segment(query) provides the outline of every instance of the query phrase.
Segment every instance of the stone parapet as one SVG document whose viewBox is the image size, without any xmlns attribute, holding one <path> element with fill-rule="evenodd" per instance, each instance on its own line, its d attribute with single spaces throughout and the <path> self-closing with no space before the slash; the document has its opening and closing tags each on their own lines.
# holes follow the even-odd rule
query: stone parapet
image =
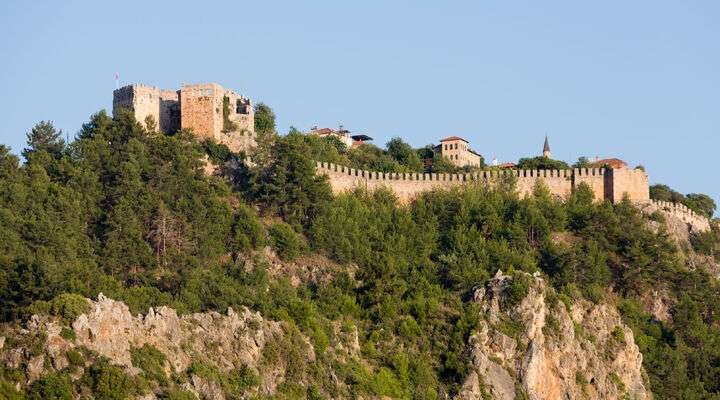
<svg viewBox="0 0 720 400">
<path fill-rule="evenodd" d="M 556 170 L 484 170 L 472 173 L 458 174 L 414 173 L 388 173 L 359 170 L 331 163 L 317 162 L 317 172 L 328 175 L 333 192 L 338 193 L 351 190 L 359 186 L 371 190 L 381 187 L 386 187 L 394 191 L 403 202 L 408 202 L 423 192 L 439 188 L 446 188 L 466 184 L 494 185 L 501 177 L 515 177 L 518 192 L 523 196 L 531 194 L 538 180 L 542 180 L 556 197 L 567 198 L 579 184 L 586 183 L 593 192 L 597 200 L 608 200 L 617 202 L 627 195 L 632 201 L 649 201 L 647 175 L 642 170 L 629 170 L 623 171 L 601 168 L 587 168 Z M 619 185 L 613 180 L 618 175 L 624 179 Z"/>
</svg>

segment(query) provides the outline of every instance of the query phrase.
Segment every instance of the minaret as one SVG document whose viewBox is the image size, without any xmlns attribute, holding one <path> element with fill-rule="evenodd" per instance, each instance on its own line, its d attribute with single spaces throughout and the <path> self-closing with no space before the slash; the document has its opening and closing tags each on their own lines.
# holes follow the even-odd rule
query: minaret
<svg viewBox="0 0 720 400">
<path fill-rule="evenodd" d="M 548 158 L 552 157 L 551 156 L 551 152 L 547 135 L 546 134 L 543 149 L 543 157 Z"/>
</svg>

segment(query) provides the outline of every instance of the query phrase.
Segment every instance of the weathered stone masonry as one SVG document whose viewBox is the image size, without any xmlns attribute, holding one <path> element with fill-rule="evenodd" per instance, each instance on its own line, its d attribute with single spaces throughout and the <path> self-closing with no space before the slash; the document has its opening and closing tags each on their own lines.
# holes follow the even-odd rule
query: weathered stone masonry
<svg viewBox="0 0 720 400">
<path fill-rule="evenodd" d="M 491 170 L 465 174 L 385 173 L 354 169 L 330 163 L 317 162 L 317 172 L 328 176 L 332 190 L 336 194 L 352 190 L 358 187 L 373 190 L 383 187 L 392 190 L 402 203 L 407 203 L 423 192 L 435 189 L 445 189 L 470 184 L 481 184 L 491 186 L 504 176 L 515 176 L 518 193 L 522 196 L 531 195 L 538 180 L 543 180 L 553 195 L 566 199 L 579 184 L 586 183 L 593 192 L 596 200 L 608 200 L 614 203 L 621 201 L 625 195 L 644 212 L 649 213 L 659 211 L 669 217 L 678 219 L 688 225 L 690 230 L 699 232 L 709 230 L 710 226 L 709 220 L 681 204 L 650 200 L 648 177 L 644 171 L 637 169 L 587 168 L 560 170 Z"/>
<path fill-rule="evenodd" d="M 159 130 L 166 133 L 173 133 L 179 129 L 188 129 L 201 139 L 210 138 L 229 147 L 232 151 L 249 150 L 255 146 L 254 119 L 253 101 L 215 83 L 200 84 L 182 85 L 180 90 L 163 90 L 156 87 L 137 84 L 122 87 L 113 92 L 113 112 L 115 116 L 120 109 L 126 109 L 132 112 L 139 123 L 146 125 L 146 120 L 149 116 L 156 123 Z"/>
<path fill-rule="evenodd" d="M 566 199 L 579 183 L 586 183 L 592 190 L 596 199 L 618 202 L 626 195 L 633 201 L 640 202 L 649 200 L 649 188 L 647 174 L 641 170 L 593 168 L 587 168 L 560 170 L 491 170 L 465 174 L 390 173 L 374 172 L 354 169 L 330 163 L 317 162 L 318 172 L 328 175 L 333 192 L 338 193 L 350 190 L 359 186 L 371 190 L 381 187 L 386 187 L 394 191 L 402 202 L 408 202 L 420 193 L 439 188 L 446 188 L 475 183 L 492 185 L 503 176 L 514 176 L 517 181 L 517 189 L 521 196 L 531 194 L 538 180 L 544 181 L 553 195 Z"/>
</svg>

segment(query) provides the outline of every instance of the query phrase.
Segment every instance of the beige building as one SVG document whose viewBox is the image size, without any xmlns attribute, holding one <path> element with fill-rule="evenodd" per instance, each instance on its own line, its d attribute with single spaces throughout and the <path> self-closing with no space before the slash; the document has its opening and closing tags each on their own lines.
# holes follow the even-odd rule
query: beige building
<svg viewBox="0 0 720 400">
<path fill-rule="evenodd" d="M 459 167 L 469 166 L 474 167 L 479 167 L 481 164 L 481 156 L 477 153 L 470 149 L 468 141 L 458 136 L 451 136 L 440 140 L 440 145 L 436 147 L 442 156 L 450 160 L 455 165 Z"/>
<path fill-rule="evenodd" d="M 251 100 L 214 83 L 182 85 L 180 90 L 163 90 L 155 87 L 135 84 L 123 87 L 113 92 L 113 112 L 114 116 L 121 109 L 131 110 L 137 120 L 147 128 L 147 123 L 153 121 L 159 130 L 166 133 L 173 133 L 179 129 L 190 129 L 200 138 L 209 138 L 226 145 L 233 151 L 247 150 L 255 145 L 254 120 L 254 110 Z"/>
<path fill-rule="evenodd" d="M 306 134 L 322 137 L 334 137 L 344 143 L 348 149 L 352 148 L 373 140 L 373 138 L 363 134 L 353 134 L 341 125 L 337 130 L 330 128 L 319 128 L 316 126 L 312 127 L 310 131 Z"/>
<path fill-rule="evenodd" d="M 319 128 L 315 126 L 307 133 L 311 135 L 315 135 L 321 137 L 334 137 L 336 138 L 346 145 L 347 148 L 350 148 L 353 144 L 353 140 L 350 135 L 349 131 L 340 126 L 338 130 L 330 128 Z"/>
</svg>

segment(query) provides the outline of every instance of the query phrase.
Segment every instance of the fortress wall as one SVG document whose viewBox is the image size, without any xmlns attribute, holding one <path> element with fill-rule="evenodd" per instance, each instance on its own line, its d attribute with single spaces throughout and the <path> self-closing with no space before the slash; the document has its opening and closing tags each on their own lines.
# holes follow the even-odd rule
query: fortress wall
<svg viewBox="0 0 720 400">
<path fill-rule="evenodd" d="M 679 220 L 686 224 L 691 232 L 704 232 L 710 230 L 710 223 L 709 219 L 696 213 L 692 210 L 682 204 L 663 201 L 651 200 L 648 200 L 639 202 L 640 207 L 643 212 L 650 214 L 656 211 L 661 212 L 667 218 L 671 218 Z"/>
<path fill-rule="evenodd" d="M 595 200 L 600 201 L 608 198 L 606 191 L 606 185 L 605 168 L 576 168 L 572 170 L 573 180 L 573 187 L 576 187 L 582 183 L 587 184 L 593 192 Z"/>
<path fill-rule="evenodd" d="M 139 85 L 129 85 L 114 91 L 113 102 L 113 115 L 115 115 L 119 109 L 124 108 L 134 111 L 135 119 L 145 127 L 145 121 L 148 116 L 152 117 L 157 125 L 160 120 L 160 89 L 151 86 Z"/>
<path fill-rule="evenodd" d="M 572 175 L 569 170 L 512 170 L 512 172 L 517 178 L 517 182 L 516 186 L 521 197 L 532 194 L 536 185 L 538 180 L 542 180 L 553 195 L 563 198 L 567 198 L 570 194 L 572 190 Z"/>
<path fill-rule="evenodd" d="M 538 180 L 543 180 L 555 196 L 567 198 L 572 190 L 572 175 L 570 170 L 553 171 L 519 170 L 484 171 L 468 174 L 387 173 L 358 170 L 330 163 L 318 162 L 317 166 L 318 172 L 328 175 L 331 187 L 334 193 L 341 193 L 360 187 L 370 190 L 374 190 L 383 187 L 388 188 L 395 192 L 401 202 L 406 203 L 417 197 L 420 193 L 436 189 L 445 189 L 457 186 L 474 184 L 493 185 L 504 176 L 515 176 L 517 183 L 518 191 L 521 196 L 531 195 Z"/>
<path fill-rule="evenodd" d="M 179 97 L 177 91 L 166 90 L 162 90 L 157 87 L 135 84 L 116 89 L 113 93 L 113 115 L 117 114 L 118 110 L 124 108 L 133 111 L 136 120 L 145 127 L 146 118 L 149 116 L 154 120 L 157 128 L 164 132 L 171 133 L 179 129 L 180 110 Z"/>
<path fill-rule="evenodd" d="M 318 173 L 329 175 L 331 188 L 335 194 L 349 191 L 359 186 L 369 190 L 385 187 L 395 192 L 401 202 L 409 202 L 423 192 L 439 188 L 449 188 L 462 185 L 473 184 L 493 185 L 504 176 L 513 176 L 516 180 L 517 189 L 520 196 L 531 195 L 538 181 L 542 180 L 554 196 L 566 199 L 578 184 L 585 183 L 591 188 L 597 201 L 610 200 L 614 202 L 622 200 L 622 196 L 627 193 L 632 201 L 647 202 L 648 196 L 647 174 L 639 170 L 615 170 L 600 168 L 588 168 L 569 170 L 505 170 L 481 171 L 469 174 L 386 173 L 358 170 L 330 163 L 317 162 Z M 614 181 L 615 176 L 621 179 L 619 183 Z"/>
<path fill-rule="evenodd" d="M 638 201 L 646 201 L 650 200 L 649 193 L 649 188 L 648 177 L 644 170 L 637 169 L 613 169 L 609 170 L 612 175 L 612 195 L 607 197 L 614 202 L 620 202 L 627 193 L 631 200 Z"/>
</svg>

